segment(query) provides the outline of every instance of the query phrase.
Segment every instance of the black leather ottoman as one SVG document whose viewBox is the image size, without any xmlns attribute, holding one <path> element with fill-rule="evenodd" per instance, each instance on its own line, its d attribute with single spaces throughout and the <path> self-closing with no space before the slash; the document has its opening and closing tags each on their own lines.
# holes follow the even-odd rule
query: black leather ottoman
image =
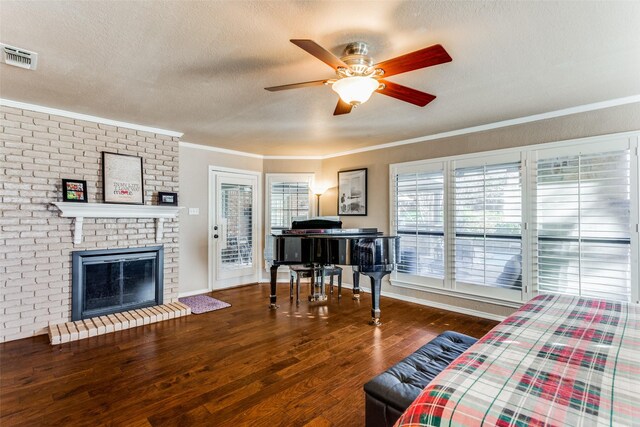
<svg viewBox="0 0 640 427">
<path fill-rule="evenodd" d="M 430 381 L 467 349 L 477 341 L 476 339 L 453 331 L 446 331 L 435 338 L 401 361 L 381 374 L 375 377 L 364 385 L 366 410 L 366 427 L 392 426 Z"/>
</svg>

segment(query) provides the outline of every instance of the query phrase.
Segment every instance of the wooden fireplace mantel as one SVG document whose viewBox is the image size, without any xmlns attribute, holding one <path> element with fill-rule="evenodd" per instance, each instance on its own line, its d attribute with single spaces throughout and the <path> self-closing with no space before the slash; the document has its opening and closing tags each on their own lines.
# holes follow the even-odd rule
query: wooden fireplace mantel
<svg viewBox="0 0 640 427">
<path fill-rule="evenodd" d="M 136 205 L 95 203 L 54 202 L 53 204 L 60 210 L 60 216 L 74 218 L 74 244 L 80 244 L 82 241 L 82 229 L 84 218 L 156 218 L 156 242 L 160 242 L 163 237 L 165 219 L 169 219 L 176 218 L 182 207 L 172 206 Z"/>
</svg>

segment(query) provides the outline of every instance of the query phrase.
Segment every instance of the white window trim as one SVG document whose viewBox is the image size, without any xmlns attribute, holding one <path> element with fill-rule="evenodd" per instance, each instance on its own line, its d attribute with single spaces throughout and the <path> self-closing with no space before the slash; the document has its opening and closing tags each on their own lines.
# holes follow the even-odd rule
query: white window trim
<svg viewBox="0 0 640 427">
<path fill-rule="evenodd" d="M 396 203 L 395 182 L 397 173 L 407 173 L 438 168 L 444 165 L 445 192 L 444 213 L 446 244 L 450 251 L 456 250 L 452 241 L 452 219 L 450 213 L 454 203 L 452 188 L 451 173 L 454 166 L 477 164 L 484 162 L 499 163 L 501 159 L 507 159 L 519 155 L 522 163 L 522 207 L 523 211 L 522 226 L 522 242 L 523 258 L 522 273 L 523 283 L 521 299 L 517 300 L 507 297 L 487 293 L 477 294 L 468 290 L 464 287 L 457 289 L 449 254 L 445 258 L 445 285 L 432 283 L 427 277 L 420 281 L 395 272 L 390 275 L 390 283 L 394 286 L 472 299 L 497 304 L 511 306 L 528 300 L 537 294 L 532 267 L 531 239 L 535 238 L 535 232 L 532 201 L 535 188 L 535 161 L 538 151 L 557 148 L 559 152 L 566 151 L 574 154 L 577 147 L 580 152 L 599 150 L 596 146 L 607 147 L 620 144 L 628 144 L 631 152 L 631 194 L 640 194 L 640 182 L 638 146 L 640 142 L 640 130 L 627 132 L 518 147 L 399 163 L 389 164 L 389 226 L 392 233 L 395 229 L 395 207 Z M 640 196 L 631 207 L 631 225 L 636 228 L 631 231 L 631 279 L 632 289 L 631 300 L 640 304 L 640 235 Z M 495 288 L 488 287 L 489 292 Z"/>
</svg>

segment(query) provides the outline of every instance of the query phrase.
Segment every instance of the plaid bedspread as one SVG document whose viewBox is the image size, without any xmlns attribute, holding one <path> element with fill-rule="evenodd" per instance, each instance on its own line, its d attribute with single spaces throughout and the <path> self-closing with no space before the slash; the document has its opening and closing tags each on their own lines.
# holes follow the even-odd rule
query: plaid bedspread
<svg viewBox="0 0 640 427">
<path fill-rule="evenodd" d="M 640 305 L 567 296 L 542 295 L 533 299 L 497 326 L 458 358 L 429 384 L 397 422 L 398 426 L 640 426 Z"/>
</svg>

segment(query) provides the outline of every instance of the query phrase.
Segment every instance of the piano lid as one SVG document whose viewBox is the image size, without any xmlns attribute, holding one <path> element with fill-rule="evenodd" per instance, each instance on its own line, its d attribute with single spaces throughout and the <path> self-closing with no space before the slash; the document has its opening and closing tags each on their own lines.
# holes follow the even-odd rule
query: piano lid
<svg viewBox="0 0 640 427">
<path fill-rule="evenodd" d="M 282 230 L 281 235 L 334 235 L 338 236 L 345 235 L 373 235 L 382 234 L 375 228 L 359 228 L 355 229 L 292 229 Z"/>
</svg>

